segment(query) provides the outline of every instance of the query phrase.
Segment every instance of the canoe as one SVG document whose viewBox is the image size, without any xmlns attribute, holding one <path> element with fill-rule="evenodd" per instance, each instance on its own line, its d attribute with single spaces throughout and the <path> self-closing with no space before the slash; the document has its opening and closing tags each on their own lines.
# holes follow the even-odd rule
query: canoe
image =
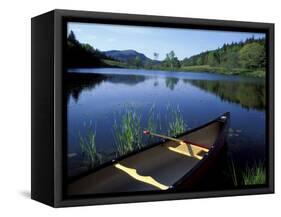
<svg viewBox="0 0 281 217">
<path fill-rule="evenodd" d="M 224 146 L 229 124 L 230 114 L 225 113 L 214 120 L 194 129 L 185 132 L 174 138 L 185 141 L 183 142 L 177 142 L 169 140 L 164 140 L 141 150 L 122 157 L 113 161 L 101 168 L 69 183 L 67 187 L 67 191 L 69 195 L 99 194 L 108 193 L 150 191 L 161 191 L 170 190 L 187 189 L 195 185 L 198 181 L 216 160 Z"/>
</svg>

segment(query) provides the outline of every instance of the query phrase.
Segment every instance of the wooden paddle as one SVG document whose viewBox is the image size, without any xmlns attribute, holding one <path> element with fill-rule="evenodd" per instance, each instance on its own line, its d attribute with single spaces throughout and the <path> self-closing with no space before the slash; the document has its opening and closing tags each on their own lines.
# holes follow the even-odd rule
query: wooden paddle
<svg viewBox="0 0 281 217">
<path fill-rule="evenodd" d="M 199 144 L 198 144 L 184 140 L 179 139 L 171 137 L 164 135 L 151 132 L 147 130 L 145 130 L 142 132 L 146 135 L 149 135 L 161 138 L 166 139 L 177 142 L 181 144 L 181 143 L 190 144 L 194 146 L 195 146 L 209 150 L 209 147 L 205 145 Z"/>
</svg>

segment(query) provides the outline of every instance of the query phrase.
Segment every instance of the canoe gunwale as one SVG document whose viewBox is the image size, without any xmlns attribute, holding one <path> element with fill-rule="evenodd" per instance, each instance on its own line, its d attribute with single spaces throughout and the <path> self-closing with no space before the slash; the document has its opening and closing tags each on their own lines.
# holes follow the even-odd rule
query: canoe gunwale
<svg viewBox="0 0 281 217">
<path fill-rule="evenodd" d="M 67 183 L 70 184 L 78 180 L 102 169 L 117 163 L 127 158 L 142 152 L 146 151 L 164 143 L 168 141 L 170 141 L 166 139 L 162 139 L 161 141 L 134 151 L 122 156 L 118 157 L 117 158 L 107 162 L 95 168 L 78 175 L 74 177 L 69 178 Z M 201 165 L 205 162 L 206 157 L 213 153 L 215 148 L 215 147 L 219 141 L 218 137 L 215 142 L 210 149 L 207 155 L 205 155 L 201 161 L 193 168 L 173 185 L 169 187 L 172 189 L 178 185 L 186 179 L 186 177 L 191 175 L 190 174 L 194 171 Z M 174 138 L 178 138 L 187 134 L 189 134 L 199 130 L 208 126 L 218 121 L 220 121 L 221 116 L 225 116 L 227 117 L 226 122 L 229 122 L 229 112 L 227 112 L 212 120 L 204 124 L 194 128 L 186 131 L 176 136 L 174 136 Z M 223 133 L 220 133 L 219 137 L 222 136 Z M 226 127 L 227 123 L 226 123 L 224 127 Z M 224 131 L 225 129 L 221 130 Z"/>
</svg>

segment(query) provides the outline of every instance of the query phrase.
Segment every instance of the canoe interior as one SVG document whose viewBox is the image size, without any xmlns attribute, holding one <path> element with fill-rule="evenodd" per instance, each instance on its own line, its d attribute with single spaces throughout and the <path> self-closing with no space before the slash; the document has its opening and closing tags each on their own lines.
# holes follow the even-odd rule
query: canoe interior
<svg viewBox="0 0 281 217">
<path fill-rule="evenodd" d="M 128 192 L 160 190 L 166 190 L 191 170 L 203 157 L 208 151 L 208 149 L 184 143 L 178 143 L 173 141 L 169 141 L 162 144 L 131 156 L 95 172 L 79 179 L 68 185 L 68 194 L 70 195 L 107 193 Z M 221 130 L 223 123 L 218 121 L 198 130 L 178 138 L 196 144 L 201 144 L 209 148 L 213 146 Z"/>
</svg>

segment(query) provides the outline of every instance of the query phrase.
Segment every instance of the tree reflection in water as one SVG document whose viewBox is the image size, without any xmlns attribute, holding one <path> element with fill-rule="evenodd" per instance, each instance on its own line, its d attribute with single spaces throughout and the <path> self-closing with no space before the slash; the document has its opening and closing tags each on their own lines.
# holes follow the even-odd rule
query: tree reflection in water
<svg viewBox="0 0 281 217">
<path fill-rule="evenodd" d="M 253 108 L 261 111 L 265 110 L 266 102 L 266 98 L 265 85 L 261 82 L 258 83 L 242 82 L 224 81 L 218 80 L 184 80 L 184 82 L 190 83 L 190 84 L 215 95 L 220 97 L 221 100 L 239 104 L 244 108 L 250 109 Z"/>
</svg>

